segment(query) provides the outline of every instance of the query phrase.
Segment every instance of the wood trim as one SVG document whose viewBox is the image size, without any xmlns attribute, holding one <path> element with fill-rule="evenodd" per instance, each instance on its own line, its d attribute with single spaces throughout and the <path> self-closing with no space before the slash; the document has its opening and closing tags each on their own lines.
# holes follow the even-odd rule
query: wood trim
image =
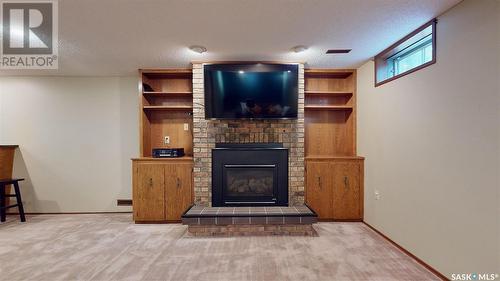
<svg viewBox="0 0 500 281">
<path fill-rule="evenodd" d="M 419 66 L 400 74 L 387 79 L 383 81 L 377 83 L 376 81 L 375 86 L 376 87 L 377 87 L 392 81 L 405 76 L 412 73 L 424 68 L 433 64 L 435 64 L 436 60 L 434 55 L 434 57 L 433 60 Z M 376 60 L 375 63 L 376 65 Z"/>
<path fill-rule="evenodd" d="M 193 106 L 183 105 L 165 106 L 161 105 L 155 105 L 151 106 L 145 105 L 144 107 L 143 105 L 143 110 L 147 111 L 148 110 L 168 110 L 173 111 L 178 110 L 184 110 L 191 111 L 193 110 Z"/>
<path fill-rule="evenodd" d="M 194 158 L 190 156 L 182 156 L 184 157 L 180 157 L 162 158 L 145 157 L 133 158 L 130 160 L 134 161 L 149 161 L 168 162 L 193 162 L 194 160 Z"/>
<path fill-rule="evenodd" d="M 142 74 L 143 72 L 140 68 L 138 71 L 138 111 L 137 111 L 139 115 L 139 156 L 144 156 L 144 139 L 143 135 L 144 125 L 144 113 L 142 108 L 143 100 L 143 81 Z"/>
<path fill-rule="evenodd" d="M 313 155 L 311 156 L 307 156 L 305 157 L 305 161 L 312 160 L 361 160 L 365 159 L 364 157 L 360 156 L 323 156 L 319 155 L 317 156 Z"/>
<path fill-rule="evenodd" d="M 363 157 L 363 161 L 360 161 L 360 172 L 359 170 L 360 177 L 359 181 L 360 193 L 360 215 L 362 219 L 363 222 L 364 220 L 364 204 L 365 200 L 364 199 L 365 195 L 364 190 L 365 192 L 365 162 Z"/>
<path fill-rule="evenodd" d="M 150 221 L 145 221 L 137 220 L 136 219 L 135 224 L 174 224 L 181 223 L 181 220 L 168 220 Z"/>
<path fill-rule="evenodd" d="M 412 73 L 419 70 L 436 63 L 436 52 L 437 46 L 436 42 L 437 40 L 436 31 L 437 17 L 424 24 L 401 39 L 391 45 L 378 54 L 374 58 L 374 79 L 375 87 L 377 87 Z M 426 63 L 419 66 L 397 75 L 379 82 L 377 82 L 377 65 L 378 67 L 377 58 L 382 56 L 403 42 L 407 40 L 426 28 L 429 26 L 432 26 L 433 30 L 432 37 L 433 43 L 432 41 L 433 47 L 433 59 Z"/>
<path fill-rule="evenodd" d="M 351 98 L 352 100 L 352 105 L 353 109 L 352 111 L 353 117 L 352 115 L 353 121 L 353 143 L 352 141 L 354 155 L 357 155 L 357 69 L 354 69 L 352 75 L 352 83 L 351 83 L 353 86 L 352 90 L 353 94 Z M 364 174 L 364 169 L 363 172 Z M 364 197 L 363 195 L 362 198 Z"/>
<path fill-rule="evenodd" d="M 369 224 L 367 222 L 363 221 L 364 224 L 372 230 L 390 243 L 404 253 L 413 259 L 418 263 L 430 271 L 435 275 L 442 280 L 446 281 L 450 280 L 444 275 L 428 264 L 407 250 L 395 242 L 387 236 Z"/>
<path fill-rule="evenodd" d="M 306 79 L 312 77 L 324 77 L 341 79 L 345 79 L 354 74 L 357 71 L 354 69 L 321 69 L 317 68 L 319 69 L 304 69 L 304 78 Z"/>
<path fill-rule="evenodd" d="M 192 74 L 192 68 L 142 68 L 140 69 L 139 70 L 140 74 L 184 74 L 188 75 Z"/>
<path fill-rule="evenodd" d="M 341 105 L 305 105 L 304 108 L 304 110 L 334 110 L 338 111 L 340 110 L 351 111 L 353 110 L 353 106 Z"/>
<path fill-rule="evenodd" d="M 303 70 L 306 71 L 304 72 L 310 74 L 319 73 L 329 73 L 333 74 L 338 73 L 349 73 L 351 74 L 355 72 L 357 70 L 355 69 L 339 69 L 321 68 L 307 68 Z"/>
<path fill-rule="evenodd" d="M 192 91 L 178 92 L 163 92 L 165 91 L 157 92 L 150 92 L 147 91 L 143 92 L 144 97 L 145 96 L 151 96 L 170 97 L 176 96 L 183 97 L 192 97 L 193 93 Z"/>
<path fill-rule="evenodd" d="M 318 222 L 363 222 L 363 219 L 318 219 Z"/>
<path fill-rule="evenodd" d="M 341 96 L 339 97 L 346 96 L 352 96 L 353 94 L 353 92 L 347 91 L 311 91 L 305 90 L 304 93 L 307 96 L 314 96 L 318 95 L 325 96 L 330 96 L 334 97 Z"/>
</svg>

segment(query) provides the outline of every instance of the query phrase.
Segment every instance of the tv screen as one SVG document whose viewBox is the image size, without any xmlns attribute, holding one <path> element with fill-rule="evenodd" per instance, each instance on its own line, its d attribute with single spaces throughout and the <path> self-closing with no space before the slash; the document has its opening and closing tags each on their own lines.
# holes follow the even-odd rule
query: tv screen
<svg viewBox="0 0 500 281">
<path fill-rule="evenodd" d="M 297 118 L 298 104 L 298 64 L 277 64 L 254 63 L 250 64 L 204 64 L 205 118 L 210 119 L 238 119 L 242 118 L 255 119 L 274 119 Z"/>
</svg>

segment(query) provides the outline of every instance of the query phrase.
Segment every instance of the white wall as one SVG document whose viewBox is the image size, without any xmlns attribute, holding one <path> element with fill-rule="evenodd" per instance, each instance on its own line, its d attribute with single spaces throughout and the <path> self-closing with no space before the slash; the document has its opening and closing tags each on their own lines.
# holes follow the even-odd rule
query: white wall
<svg viewBox="0 0 500 281">
<path fill-rule="evenodd" d="M 79 212 L 128 211 L 131 207 L 116 207 L 116 199 L 131 199 L 131 165 L 130 158 L 138 155 L 138 102 L 136 77 L 105 77 L 99 78 L 84 77 L 0 77 L 0 144 L 19 144 L 21 149 L 16 152 L 14 171 L 15 176 L 28 178 L 22 185 L 23 198 L 27 212 Z"/>
<path fill-rule="evenodd" d="M 365 221 L 444 274 L 481 272 L 500 273 L 499 192 L 500 131 L 499 58 L 500 51 L 499 32 L 499 1 L 484 0 L 478 1 L 469 0 L 463 2 L 440 17 L 437 26 L 437 63 L 424 69 L 376 88 L 374 86 L 374 62 L 368 62 L 358 70 L 358 153 L 366 157 Z M 380 191 L 381 199 L 375 201 L 374 190 Z"/>
</svg>

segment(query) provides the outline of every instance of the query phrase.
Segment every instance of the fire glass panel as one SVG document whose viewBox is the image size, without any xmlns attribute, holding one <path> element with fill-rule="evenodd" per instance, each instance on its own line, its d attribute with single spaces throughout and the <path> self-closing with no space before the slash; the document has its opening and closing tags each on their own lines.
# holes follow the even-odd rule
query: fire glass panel
<svg viewBox="0 0 500 281">
<path fill-rule="evenodd" d="M 247 168 L 243 169 L 239 168 L 234 168 L 232 169 L 227 169 L 226 174 L 226 186 L 225 184 L 226 192 L 226 196 L 235 197 L 245 197 L 249 196 L 253 197 L 258 196 L 273 196 L 274 176 L 274 169 L 270 168 Z"/>
</svg>

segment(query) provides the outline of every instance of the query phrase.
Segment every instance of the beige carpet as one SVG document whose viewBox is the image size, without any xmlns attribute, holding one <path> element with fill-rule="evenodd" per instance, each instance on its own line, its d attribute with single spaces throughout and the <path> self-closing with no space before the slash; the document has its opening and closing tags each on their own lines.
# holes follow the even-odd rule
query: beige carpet
<svg viewBox="0 0 500 281">
<path fill-rule="evenodd" d="M 130 214 L 102 214 L 96 215 L 50 215 L 28 216 L 28 223 L 19 223 L 17 217 L 9 216 L 8 222 L 0 225 L 0 280 L 231 280 L 382 280 L 439 280 L 438 278 L 394 247 L 361 223 L 318 223 L 315 227 L 320 237 L 276 237 L 194 238 L 185 236 L 186 227 L 179 224 L 136 225 L 132 223 Z"/>
</svg>

